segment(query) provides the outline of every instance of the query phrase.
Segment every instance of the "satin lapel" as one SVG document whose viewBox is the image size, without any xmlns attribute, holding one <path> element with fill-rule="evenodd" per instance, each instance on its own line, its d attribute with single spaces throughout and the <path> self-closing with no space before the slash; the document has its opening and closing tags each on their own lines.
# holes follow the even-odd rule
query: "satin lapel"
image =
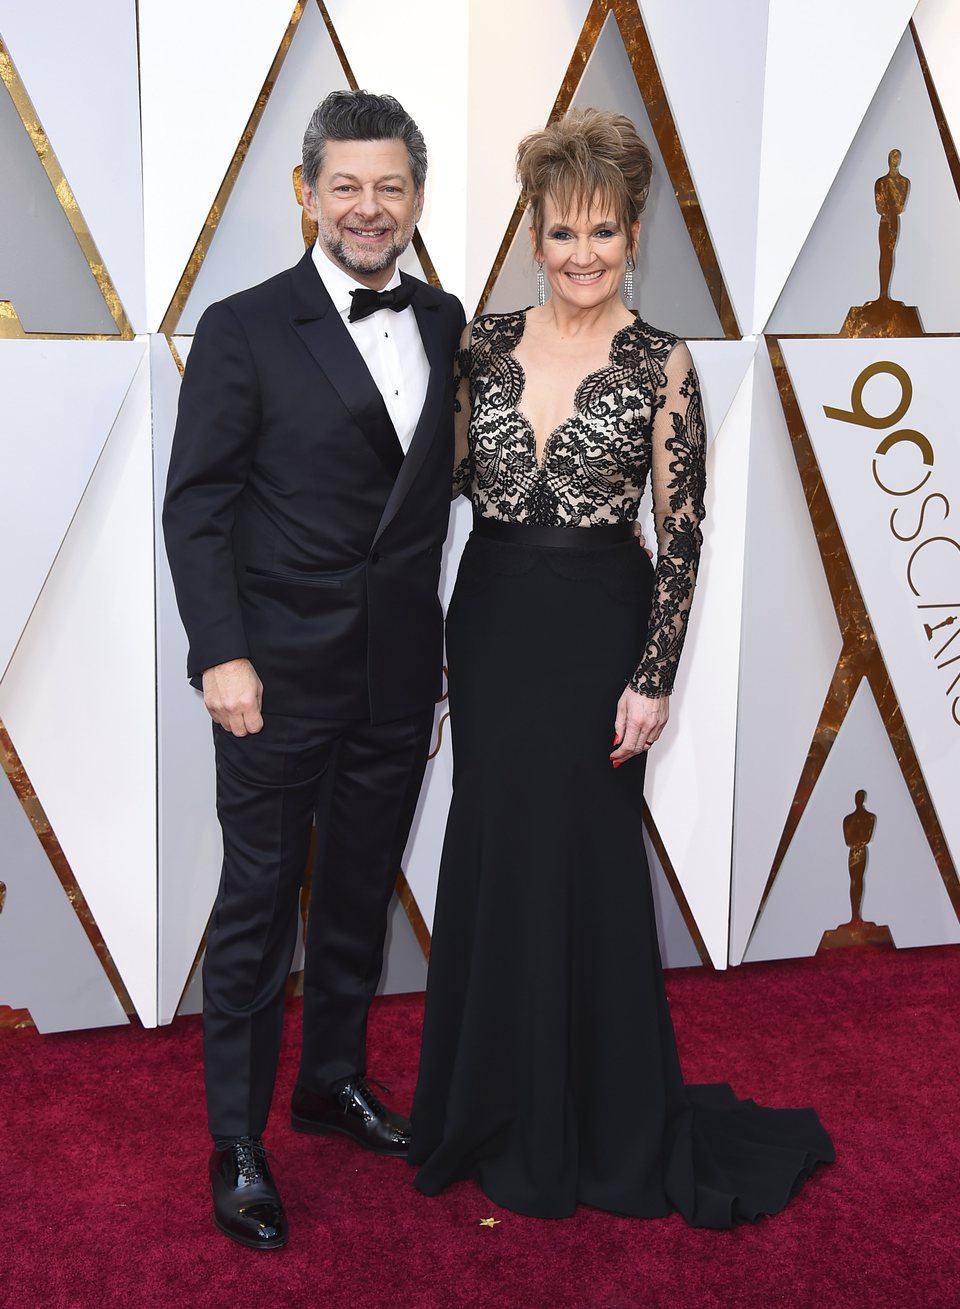
<svg viewBox="0 0 960 1309">
<path fill-rule="evenodd" d="M 338 394 L 365 438 L 392 476 L 396 478 L 404 463 L 403 452 L 382 397 L 343 321 L 333 309 L 333 305 L 308 252 L 292 272 L 294 287 L 293 327 Z"/>
<path fill-rule="evenodd" d="M 393 518 L 415 479 L 437 434 L 438 424 L 442 418 L 441 407 L 448 379 L 453 367 L 453 359 L 448 357 L 443 345 L 442 320 L 438 305 L 423 304 L 418 296 L 412 302 L 421 338 L 430 368 L 428 386 L 421 413 L 408 450 L 385 508 L 377 533 L 378 538 Z M 452 480 L 452 449 L 450 474 Z"/>
</svg>

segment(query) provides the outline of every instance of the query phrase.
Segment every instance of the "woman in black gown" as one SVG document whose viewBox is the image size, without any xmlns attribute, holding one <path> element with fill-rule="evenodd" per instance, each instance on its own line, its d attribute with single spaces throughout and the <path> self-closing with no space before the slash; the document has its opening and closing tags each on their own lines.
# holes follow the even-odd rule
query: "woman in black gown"
<svg viewBox="0 0 960 1309">
<path fill-rule="evenodd" d="M 705 430 L 697 377 L 686 345 L 627 310 L 619 291 L 635 250 L 651 172 L 650 155 L 626 117 L 583 109 L 523 141 L 518 158 L 536 256 L 552 293 L 537 309 L 480 317 L 467 327 L 460 356 L 458 459 L 454 487 L 471 495 L 476 521 L 461 562 L 447 625 L 454 787 L 439 880 L 411 1155 L 419 1189 L 433 1195 L 457 1178 L 475 1178 L 494 1202 L 525 1215 L 566 1216 L 581 1202 L 626 1215 L 659 1216 L 676 1209 L 692 1224 L 719 1227 L 781 1209 L 817 1162 L 833 1158 L 831 1143 L 812 1110 L 770 1110 L 736 1099 L 728 1086 L 683 1086 L 665 994 L 641 830 L 645 755 L 663 731 L 694 589 L 703 517 Z M 656 567 L 633 540 L 633 526 L 648 475 L 652 483 L 658 549 Z"/>
</svg>

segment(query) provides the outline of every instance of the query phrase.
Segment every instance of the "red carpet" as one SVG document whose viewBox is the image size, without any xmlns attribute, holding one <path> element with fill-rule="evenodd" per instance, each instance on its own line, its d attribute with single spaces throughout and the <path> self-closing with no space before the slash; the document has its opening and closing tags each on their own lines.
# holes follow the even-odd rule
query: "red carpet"
<svg viewBox="0 0 960 1309">
<path fill-rule="evenodd" d="M 209 1219 L 198 1019 L 184 1019 L 161 1031 L 119 1030 L 41 1037 L 32 1031 L 0 1032 L 0 1119 L 4 1212 L 0 1245 L 0 1305 L 7 1309 L 59 1309 L 71 1306 L 389 1309 L 732 1309 L 867 1309 L 953 1309 L 960 1304 L 960 1229 L 957 1206 L 960 1166 L 960 947 L 913 951 L 842 951 L 813 960 L 749 966 L 718 975 L 689 969 L 667 975 L 686 1077 L 692 1081 L 729 1080 L 738 1093 L 772 1105 L 815 1105 L 836 1142 L 838 1163 L 820 1171 L 783 1215 L 726 1233 L 688 1230 L 678 1217 L 643 1223 L 585 1210 L 569 1221 L 530 1220 L 497 1209 L 466 1182 L 432 1201 L 416 1193 L 405 1164 L 369 1156 L 347 1142 L 296 1136 L 284 1122 L 297 1060 L 298 1004 L 291 1011 L 268 1142 L 292 1226 L 290 1245 L 276 1254 L 247 1251 L 222 1238 Z M 412 1094 L 421 1011 L 419 996 L 379 1000 L 371 1021 L 371 1073 L 392 1083 L 396 1103 L 407 1106 Z"/>
</svg>

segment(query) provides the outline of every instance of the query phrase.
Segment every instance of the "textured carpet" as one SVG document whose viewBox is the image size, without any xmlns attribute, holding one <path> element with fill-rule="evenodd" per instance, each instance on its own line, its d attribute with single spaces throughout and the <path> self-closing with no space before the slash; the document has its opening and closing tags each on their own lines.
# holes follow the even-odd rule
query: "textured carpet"
<svg viewBox="0 0 960 1309">
<path fill-rule="evenodd" d="M 687 1080 L 729 1080 L 737 1092 L 775 1106 L 814 1105 L 836 1142 L 837 1163 L 819 1172 L 783 1215 L 729 1232 L 692 1231 L 677 1217 L 643 1223 L 581 1209 L 573 1220 L 532 1220 L 499 1211 L 471 1184 L 462 1183 L 435 1200 L 417 1194 L 405 1163 L 370 1156 L 343 1140 L 296 1136 L 285 1121 L 297 1060 L 300 1004 L 291 1005 L 268 1143 L 289 1215 L 292 1239 L 285 1250 L 271 1255 L 239 1248 L 215 1231 L 209 1213 L 198 1020 L 189 1018 L 157 1031 L 127 1029 L 42 1037 L 31 1031 L 0 1032 L 0 1175 L 4 1214 L 0 1244 L 0 1303 L 7 1309 L 59 1309 L 71 1306 L 306 1307 L 552 1309 L 807 1309 L 956 1309 L 960 1304 L 960 1229 L 956 1218 L 960 1166 L 960 948 L 896 952 L 885 949 L 836 952 L 816 959 L 747 966 L 719 974 L 689 969 L 668 974 L 668 988 Z M 422 1002 L 417 995 L 378 1000 L 370 1023 L 371 1073 L 392 1083 L 396 1104 L 406 1107 L 413 1091 Z"/>
</svg>

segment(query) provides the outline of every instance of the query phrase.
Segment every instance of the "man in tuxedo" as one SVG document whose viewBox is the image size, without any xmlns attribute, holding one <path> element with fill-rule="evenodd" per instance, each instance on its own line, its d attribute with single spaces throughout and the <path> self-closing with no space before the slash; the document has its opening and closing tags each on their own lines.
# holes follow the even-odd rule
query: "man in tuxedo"
<svg viewBox="0 0 960 1309">
<path fill-rule="evenodd" d="M 292 1105 L 292 1126 L 307 1134 L 344 1133 L 371 1151 L 403 1156 L 409 1144 L 409 1121 L 384 1106 L 366 1081 L 366 1023 L 381 969 L 388 906 L 422 781 L 441 676 L 442 614 L 436 593 L 452 485 L 453 362 L 464 320 L 459 301 L 396 269 L 422 210 L 427 151 L 417 127 L 392 96 L 333 92 L 316 109 L 304 137 L 301 189 L 305 211 L 318 225 L 317 243 L 295 267 L 209 307 L 199 322 L 183 380 L 163 517 L 167 551 L 189 645 L 188 672 L 214 722 L 218 806 L 225 856 L 204 962 L 204 1051 L 215 1222 L 244 1245 L 270 1250 L 286 1243 L 286 1220 L 262 1145 L 280 1048 L 285 986 L 296 942 L 299 892 L 315 818 L 316 851 L 305 959 L 302 1059 Z"/>
</svg>

